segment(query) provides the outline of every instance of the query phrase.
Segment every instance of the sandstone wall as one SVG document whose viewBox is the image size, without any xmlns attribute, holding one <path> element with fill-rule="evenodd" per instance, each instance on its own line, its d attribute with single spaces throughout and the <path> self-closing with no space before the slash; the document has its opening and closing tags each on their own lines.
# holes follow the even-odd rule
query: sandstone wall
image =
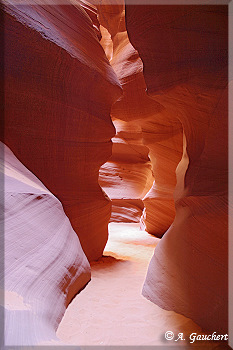
<svg viewBox="0 0 233 350">
<path fill-rule="evenodd" d="M 116 136 L 112 139 L 113 143 L 112 155 L 108 162 L 103 165 L 100 169 L 100 177 L 99 182 L 112 201 L 112 213 L 110 221 L 121 222 L 139 222 L 141 217 L 144 206 L 142 200 L 145 195 L 149 190 L 153 182 L 153 178 L 150 160 L 148 157 L 148 149 L 142 144 L 142 131 L 140 125 L 134 122 L 128 122 L 118 119 L 114 119 L 113 122 L 116 128 Z"/>
<path fill-rule="evenodd" d="M 36 345 L 48 342 L 55 344 L 58 340 L 55 333 L 58 326 L 70 301 L 90 280 L 90 266 L 81 246 L 78 238 L 71 226 L 59 200 L 25 167 L 21 164 L 10 150 L 6 146 L 1 154 L 1 170 L 4 174 L 4 189 L 5 198 L 4 211 L 5 251 L 4 271 L 1 271 L 1 282 L 4 277 L 4 291 L 1 289 L 1 299 L 5 304 L 5 332 L 4 337 L 5 345 Z"/>
<path fill-rule="evenodd" d="M 105 55 L 97 35 L 98 27 L 93 28 L 93 23 L 85 10 L 79 5 L 74 6 L 67 0 L 67 5 L 38 5 L 21 5 L 17 6 L 7 1 L 4 27 L 5 35 L 5 143 L 13 150 L 20 161 L 32 171 L 61 202 L 89 260 L 96 259 L 101 256 L 108 237 L 107 226 L 111 213 L 111 203 L 98 184 L 99 167 L 111 156 L 112 145 L 111 138 L 116 133 L 110 117 L 111 104 L 122 94 L 118 80 Z"/>
<path fill-rule="evenodd" d="M 228 165 L 227 158 L 227 55 L 227 6 L 126 6 L 126 29 L 123 1 L 117 0 L 117 5 L 106 5 L 105 0 L 98 6 L 100 26 L 93 6 L 72 5 L 67 1 L 67 5 L 15 6 L 9 0 L 6 5 L 5 26 L 5 141 L 24 165 L 34 173 L 61 202 L 74 230 L 78 234 L 83 249 L 89 260 L 96 259 L 101 256 L 107 240 L 107 224 L 110 218 L 111 203 L 100 187 L 99 182 L 113 200 L 113 221 L 138 221 L 140 216 L 142 225 L 147 231 L 160 237 L 165 233 L 152 258 L 143 290 L 143 295 L 163 308 L 181 313 L 193 319 L 205 329 L 227 333 L 227 207 L 228 203 L 227 190 Z M 51 335 L 54 330 L 60 316 L 53 314 Z M 111 139 L 117 131 L 113 142 L 113 154 Z"/>
<path fill-rule="evenodd" d="M 101 42 L 110 59 L 110 62 L 118 77 L 123 89 L 123 95 L 112 105 L 111 114 L 117 129 L 117 138 L 113 139 L 113 153 L 112 158 L 117 161 L 114 165 L 122 177 L 121 187 L 119 181 L 118 198 L 123 196 L 123 187 L 126 198 L 131 199 L 131 203 L 135 203 L 135 199 L 141 199 L 143 203 L 141 211 L 136 215 L 133 207 L 129 208 L 137 221 L 141 221 L 142 227 L 156 236 L 161 237 L 171 224 L 174 219 L 175 213 L 173 194 L 176 183 L 175 171 L 182 155 L 183 130 L 180 122 L 171 118 L 165 107 L 149 98 L 146 92 L 146 87 L 143 74 L 143 65 L 138 53 L 129 41 L 128 35 L 125 26 L 125 20 L 124 5 L 122 1 L 116 1 L 117 5 L 106 5 L 104 1 L 98 7 L 99 18 L 103 35 Z M 105 182 L 101 182 L 111 199 L 115 197 L 110 183 L 107 189 L 108 177 Z M 112 172 L 112 163 L 106 163 L 104 169 L 108 166 Z M 119 220 L 127 216 L 120 213 Z M 133 165 L 129 170 L 128 162 Z M 127 128 L 127 134 L 122 128 Z M 133 176 L 136 170 L 137 177 Z M 105 172 L 100 174 L 105 177 Z"/>
<path fill-rule="evenodd" d="M 228 154 L 227 83 L 227 6 L 126 6 L 126 22 L 130 40 L 138 51 L 143 61 L 145 79 L 149 95 L 164 107 L 173 119 L 180 122 L 184 130 L 185 141 L 183 157 L 177 169 L 177 187 L 175 193 L 176 216 L 174 222 L 156 248 L 150 264 L 143 290 L 143 295 L 163 308 L 181 313 L 193 319 L 205 329 L 227 334 L 227 304 L 228 296 L 227 283 L 228 271 L 227 267 L 228 259 L 227 233 L 228 225 Z"/>
</svg>

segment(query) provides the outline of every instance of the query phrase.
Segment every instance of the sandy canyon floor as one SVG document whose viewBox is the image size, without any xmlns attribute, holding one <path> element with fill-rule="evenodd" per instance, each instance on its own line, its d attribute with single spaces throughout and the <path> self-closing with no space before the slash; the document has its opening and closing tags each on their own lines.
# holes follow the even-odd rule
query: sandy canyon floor
<svg viewBox="0 0 233 350">
<path fill-rule="evenodd" d="M 190 344 L 188 336 L 192 333 L 202 334 L 201 328 L 191 320 L 174 312 L 163 310 L 146 299 L 141 295 L 141 291 L 151 257 L 159 240 L 145 232 L 140 230 L 139 224 L 131 224 L 109 223 L 109 239 L 102 258 L 91 264 L 92 270 L 92 279 L 85 289 L 71 302 L 56 333 L 60 340 L 66 344 L 79 345 L 155 345 L 168 346 L 173 345 L 177 347 L 187 348 L 204 346 L 205 349 L 225 348 L 225 346 L 209 342 L 197 342 Z M 178 333 L 183 333 L 187 340 L 183 341 L 165 340 L 166 331 L 173 331 L 177 338 Z"/>
</svg>

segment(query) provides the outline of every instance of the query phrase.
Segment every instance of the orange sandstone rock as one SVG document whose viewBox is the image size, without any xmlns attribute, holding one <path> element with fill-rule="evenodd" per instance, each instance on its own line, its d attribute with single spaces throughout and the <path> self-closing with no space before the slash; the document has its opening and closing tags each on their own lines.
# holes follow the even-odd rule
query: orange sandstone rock
<svg viewBox="0 0 233 350">
<path fill-rule="evenodd" d="M 109 161 L 102 166 L 100 170 L 100 177 L 99 181 L 101 185 L 112 200 L 113 205 L 112 210 L 111 221 L 120 222 L 139 222 L 142 214 L 143 206 L 142 199 L 149 190 L 153 181 L 150 159 L 148 157 L 148 149 L 142 144 L 142 132 L 140 126 L 132 122 L 126 122 L 116 119 L 113 122 L 116 128 L 116 135 L 113 139 L 113 146 L 112 155 Z"/>
<path fill-rule="evenodd" d="M 0 298 L 5 301 L 5 324 L 4 345 L 37 345 L 45 342 L 58 341 L 55 332 L 71 299 L 90 281 L 90 266 L 80 244 L 79 240 L 63 210 L 61 203 L 30 171 L 19 162 L 9 148 L 5 147 L 1 155 L 1 170 L 4 174 L 5 215 L 4 220 L 5 241 L 4 298 Z M 1 150 L 4 147 L 1 142 Z"/>
<path fill-rule="evenodd" d="M 113 139 L 113 153 L 112 157 L 117 161 L 118 170 L 125 166 L 125 159 L 129 162 L 137 152 L 138 156 L 134 161 L 134 169 L 137 169 L 138 174 L 144 173 L 148 166 L 149 155 L 153 170 L 153 176 L 147 172 L 147 180 L 143 177 L 137 179 L 138 185 L 135 182 L 132 171 L 125 172 L 124 178 L 128 178 L 127 185 L 128 189 L 137 187 L 142 185 L 148 190 L 139 197 L 132 189 L 130 198 L 142 198 L 145 207 L 141 219 L 142 226 L 149 232 L 161 237 L 174 220 L 175 212 L 173 194 L 176 183 L 176 179 L 175 170 L 182 156 L 182 148 L 183 134 L 181 123 L 170 116 L 162 105 L 156 102 L 147 95 L 146 91 L 146 87 L 143 75 L 143 65 L 138 53 L 134 48 L 129 41 L 127 33 L 124 25 L 125 21 L 124 10 L 123 6 L 117 5 L 107 6 L 100 4 L 98 8 L 101 25 L 106 27 L 102 37 L 103 46 L 111 58 L 110 62 L 118 77 L 123 87 L 123 95 L 112 105 L 111 114 L 117 130 L 117 137 Z M 110 183 L 108 187 L 104 187 L 111 198 L 115 198 Z M 122 128 L 124 126 L 131 130 L 130 140 Z M 138 136 L 133 136 L 132 130 L 137 130 Z M 107 186 L 108 177 L 103 185 Z M 121 146 L 121 155 L 117 151 Z M 139 141 L 141 144 L 139 151 L 138 145 Z M 112 41 L 112 48 L 110 44 L 110 37 Z M 146 155 L 142 158 L 142 152 Z M 150 183 L 151 189 L 147 188 Z M 118 142 L 121 136 L 121 143 Z"/>
<path fill-rule="evenodd" d="M 143 125 L 143 136 L 144 144 L 150 149 L 149 153 L 153 168 L 154 182 L 150 190 L 143 199 L 145 207 L 141 220 L 142 224 L 149 233 L 154 234 L 159 237 L 162 237 L 173 221 L 175 216 L 174 190 L 176 185 L 176 169 L 179 162 L 181 160 L 183 147 L 183 133 L 182 126 L 179 120 L 172 120 L 172 115 L 165 109 L 160 113 Z"/>
<path fill-rule="evenodd" d="M 150 264 L 143 290 L 143 295 L 163 308 L 181 313 L 191 318 L 205 329 L 223 334 L 227 333 L 227 310 L 228 302 L 227 277 L 228 249 L 227 245 L 228 213 L 228 172 L 227 137 L 228 133 L 227 102 L 227 6 L 126 6 L 126 22 L 130 40 L 139 52 L 144 64 L 144 75 L 150 96 L 164 107 L 170 116 L 181 123 L 184 131 L 184 150 L 182 159 L 177 169 L 177 187 L 175 193 L 176 216 L 174 222 L 157 246 Z"/>
<path fill-rule="evenodd" d="M 5 28 L 5 119 L 5 142 L 14 152 L 21 162 L 31 170 L 61 202 L 74 230 L 78 234 L 82 247 L 90 261 L 101 256 L 108 237 L 107 226 L 111 212 L 111 203 L 98 184 L 99 167 L 111 156 L 112 145 L 111 138 L 116 133 L 110 117 L 111 104 L 121 95 L 121 89 L 117 78 L 104 53 L 90 18 L 80 5 L 73 5 L 67 0 L 61 5 L 54 4 L 46 5 L 16 5 L 6 1 Z"/>
</svg>

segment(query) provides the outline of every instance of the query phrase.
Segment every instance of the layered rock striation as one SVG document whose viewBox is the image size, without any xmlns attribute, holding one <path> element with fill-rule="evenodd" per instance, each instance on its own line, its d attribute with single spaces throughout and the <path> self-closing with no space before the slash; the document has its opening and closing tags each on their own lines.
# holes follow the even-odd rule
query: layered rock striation
<svg viewBox="0 0 233 350">
<path fill-rule="evenodd" d="M 96 259 L 101 256 L 108 237 L 107 226 L 111 213 L 111 203 L 98 184 L 98 174 L 100 166 L 111 156 L 112 143 L 111 138 L 116 133 L 110 117 L 111 104 L 121 95 L 121 88 L 117 78 L 105 55 L 98 38 L 98 26 L 93 27 L 93 23 L 86 10 L 79 4 L 73 5 L 68 0 L 59 5 L 50 1 L 50 5 L 17 5 L 8 0 L 5 5 L 5 21 L 4 25 L 5 45 L 4 53 L 5 59 L 5 143 L 11 148 L 22 163 L 36 175 L 61 202 L 74 230 L 78 235 L 82 246 L 89 260 Z"/>
<path fill-rule="evenodd" d="M 4 177 L 4 189 L 5 201 L 4 205 L 5 257 L 3 276 L 1 276 L 1 282 L 4 277 L 4 296 L 0 299 L 5 301 L 4 317 L 5 321 L 5 332 L 4 337 L 5 345 L 37 345 L 49 342 L 58 343 L 55 332 L 70 301 L 90 280 L 90 266 L 80 244 L 78 237 L 72 228 L 69 220 L 65 214 L 60 202 L 14 155 L 7 146 L 3 148 L 1 143 L 1 172 Z"/>
<path fill-rule="evenodd" d="M 139 199 L 143 201 L 143 214 L 140 210 L 135 220 L 140 220 L 143 227 L 149 232 L 161 238 L 174 219 L 175 213 L 173 193 L 176 183 L 175 169 L 181 158 L 182 154 L 183 130 L 180 122 L 171 117 L 164 106 L 148 97 L 143 74 L 143 65 L 138 53 L 129 41 L 128 35 L 125 26 L 125 20 L 124 5 L 122 1 L 117 1 L 115 5 L 106 5 L 104 1 L 98 7 L 100 22 L 104 29 L 101 42 L 110 59 L 111 64 L 123 88 L 123 94 L 113 105 L 111 111 L 112 118 L 117 130 L 117 137 L 113 139 L 113 157 L 115 161 L 114 165 L 123 176 L 123 181 L 127 179 L 125 193 L 132 200 Z M 103 185 L 110 197 L 114 199 L 114 194 L 111 188 L 106 188 L 107 178 Z M 132 162 L 134 166 L 129 173 L 128 163 Z M 145 189 L 139 193 L 136 189 L 140 187 Z M 111 168 L 112 164 L 106 163 L 105 167 Z M 140 176 L 134 177 L 135 169 Z M 118 196 L 123 195 L 118 189 Z M 122 168 L 127 169 L 123 174 Z M 123 220 L 121 215 L 118 220 Z M 125 132 L 126 127 L 129 131 Z"/>
<path fill-rule="evenodd" d="M 227 240 L 228 230 L 228 137 L 227 98 L 228 94 L 227 59 L 227 15 L 227 6 L 212 6 L 126 6 L 126 22 L 130 40 L 139 53 L 144 65 L 144 73 L 148 94 L 165 108 L 171 118 L 181 123 L 184 131 L 184 150 L 182 159 L 177 169 L 177 184 L 175 195 L 176 216 L 174 222 L 156 248 L 149 267 L 142 294 L 163 308 L 181 313 L 191 318 L 204 328 L 222 334 L 227 332 L 227 315 L 228 297 L 227 282 L 228 244 Z"/>
<path fill-rule="evenodd" d="M 106 190 L 113 202 L 112 221 L 140 221 L 145 230 L 162 238 L 157 246 L 149 267 L 142 295 L 163 308 L 181 313 L 191 318 L 205 329 L 222 333 L 227 333 L 227 243 L 228 215 L 227 104 L 228 92 L 227 69 L 227 6 L 146 6 L 126 5 L 126 27 L 123 1 L 117 0 L 115 6 L 104 1 L 97 5 L 99 22 L 93 5 L 65 0 L 61 6 L 50 0 L 50 5 L 17 5 L 10 0 L 5 3 L 5 142 L 13 151 L 19 160 L 7 149 L 6 154 L 6 211 L 7 249 L 6 280 L 7 294 L 13 306 L 7 313 L 7 324 L 13 320 L 13 340 L 28 345 L 55 338 L 55 331 L 67 305 L 75 293 L 83 287 L 90 277 L 89 265 L 83 251 L 90 261 L 101 257 L 108 235 L 107 226 L 111 213 L 111 202 L 100 186 Z M 6 339 L 11 339 L 11 328 L 7 329 Z"/>
<path fill-rule="evenodd" d="M 113 122 L 116 128 L 116 136 L 112 139 L 113 143 L 112 155 L 108 162 L 103 165 L 100 169 L 100 177 L 99 182 L 112 201 L 112 213 L 110 221 L 119 222 L 139 222 L 141 217 L 144 206 L 142 200 L 145 195 L 149 190 L 153 182 L 152 170 L 150 160 L 148 156 L 148 149 L 142 144 L 142 132 L 141 127 L 134 122 L 126 122 L 115 118 Z"/>
</svg>

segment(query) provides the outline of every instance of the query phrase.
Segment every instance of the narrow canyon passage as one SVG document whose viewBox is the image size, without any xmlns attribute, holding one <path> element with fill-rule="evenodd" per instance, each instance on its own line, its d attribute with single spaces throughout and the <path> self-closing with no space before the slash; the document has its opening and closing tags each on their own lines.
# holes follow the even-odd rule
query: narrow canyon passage
<svg viewBox="0 0 233 350">
<path fill-rule="evenodd" d="M 201 334 L 201 328 L 190 319 L 171 311 L 164 310 L 149 301 L 140 294 L 150 259 L 159 239 L 141 230 L 138 223 L 109 223 L 109 239 L 102 258 L 95 262 L 91 262 L 92 278 L 88 285 L 71 303 L 67 309 L 56 334 L 65 344 L 81 345 L 178 345 L 176 341 L 166 342 L 164 336 L 165 332 L 170 330 L 177 334 L 181 332 L 188 335 L 194 332 Z M 196 345 L 183 342 L 178 344 L 189 347 Z M 211 349 L 213 346 L 208 341 L 207 348 Z"/>
<path fill-rule="evenodd" d="M 38 0 L 25 0 L 25 7 L 12 0 L 5 0 L 3 11 L 4 25 L 4 135 L 1 139 L 3 152 L 0 158 L 4 187 L 5 265 L 0 280 L 0 291 L 9 299 L 2 306 L 6 315 L 4 339 L 0 339 L 6 346 L 67 345 L 82 346 L 99 345 L 164 346 L 213 349 L 225 348 L 227 344 L 208 341 L 190 343 L 190 334 L 216 334 L 227 338 L 229 332 L 228 311 L 228 59 L 228 5 L 188 6 L 184 5 L 160 6 L 129 4 L 123 0 L 84 0 L 50 0 L 48 5 Z M 165 334 L 169 331 L 175 337 L 166 341 Z M 178 341 L 178 334 L 187 339 Z"/>
</svg>

